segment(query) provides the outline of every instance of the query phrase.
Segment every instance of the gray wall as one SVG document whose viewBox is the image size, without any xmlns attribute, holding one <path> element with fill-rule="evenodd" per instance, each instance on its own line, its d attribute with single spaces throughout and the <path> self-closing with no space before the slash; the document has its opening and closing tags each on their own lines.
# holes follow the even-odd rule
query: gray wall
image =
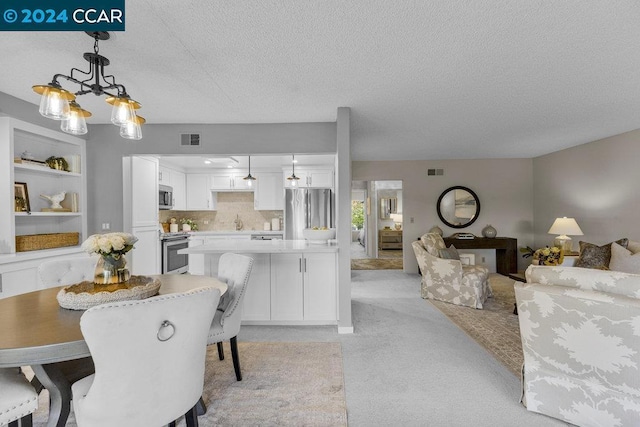
<svg viewBox="0 0 640 427">
<path fill-rule="evenodd" d="M 0 92 L 0 115 L 5 116 L 9 116 L 15 118 L 34 124 L 54 130 L 60 131 L 60 127 L 61 123 L 44 117 L 39 114 L 39 96 L 34 91 L 34 103 L 27 102 L 2 92 Z"/>
<path fill-rule="evenodd" d="M 404 245 L 404 271 L 409 272 L 417 272 L 417 264 L 410 243 L 436 225 L 443 229 L 445 237 L 461 230 L 481 236 L 481 231 L 488 223 L 496 227 L 499 237 L 513 237 L 518 239 L 518 246 L 527 246 L 533 244 L 533 168 L 531 159 L 484 159 L 479 160 L 387 161 L 354 161 L 352 165 L 352 180 L 357 181 L 388 180 L 403 180 L 403 197 Z M 475 223 L 465 229 L 455 229 L 445 226 L 438 218 L 436 208 L 437 199 L 445 189 L 455 185 L 470 187 L 478 196 L 481 203 L 481 212 Z M 426 176 L 429 168 L 444 168 L 444 176 Z M 486 264 L 495 271 L 493 251 L 492 255 L 487 257 Z M 524 269 L 529 262 L 519 257 L 519 268 Z M 482 260 L 476 259 L 477 264 Z"/>
<path fill-rule="evenodd" d="M 100 223 L 110 223 L 112 231 L 123 229 L 122 166 L 122 157 L 139 154 L 249 154 L 253 155 L 283 153 L 336 153 L 336 123 L 297 123 L 293 124 L 187 124 L 147 125 L 143 126 L 143 139 L 139 141 L 125 140 L 119 136 L 119 129 L 112 125 L 90 125 L 87 147 L 88 191 L 88 233 L 100 233 Z M 180 133 L 201 133 L 201 146 L 180 146 Z"/>
<path fill-rule="evenodd" d="M 633 131 L 539 157 L 533 160 L 534 192 L 535 242 L 537 248 L 552 243 L 555 236 L 546 234 L 556 217 L 575 217 L 585 236 L 573 236 L 574 250 L 577 249 L 579 239 L 600 245 L 624 237 L 640 241 L 640 229 L 638 225 L 638 214 L 640 210 L 640 192 L 637 187 L 640 182 L 640 170 L 638 163 L 640 156 L 640 130 Z"/>
</svg>

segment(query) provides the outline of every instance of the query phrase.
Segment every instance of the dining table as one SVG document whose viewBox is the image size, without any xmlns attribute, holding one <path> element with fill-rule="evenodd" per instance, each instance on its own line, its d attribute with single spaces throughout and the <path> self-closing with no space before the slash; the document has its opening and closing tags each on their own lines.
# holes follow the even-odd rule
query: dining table
<svg viewBox="0 0 640 427">
<path fill-rule="evenodd" d="M 47 389 L 50 395 L 50 406 L 47 427 L 64 427 L 71 409 L 71 386 L 72 382 L 92 373 L 93 365 L 90 352 L 80 329 L 80 320 L 84 311 L 61 308 L 56 296 L 64 286 L 36 291 L 0 299 L 0 368 L 6 368 L 30 366 L 35 374 L 34 383 Z M 227 284 L 213 277 L 187 274 L 164 274 L 147 276 L 159 280 L 161 284 L 157 295 L 179 293 L 203 287 L 213 287 L 219 289 L 222 296 L 227 290 Z"/>
</svg>

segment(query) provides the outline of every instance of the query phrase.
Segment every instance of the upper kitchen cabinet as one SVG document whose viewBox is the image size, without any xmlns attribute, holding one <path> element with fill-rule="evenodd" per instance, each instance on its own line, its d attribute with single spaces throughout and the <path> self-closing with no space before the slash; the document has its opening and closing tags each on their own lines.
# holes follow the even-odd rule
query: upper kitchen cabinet
<svg viewBox="0 0 640 427">
<path fill-rule="evenodd" d="M 158 180 L 159 184 L 172 187 L 173 191 L 173 198 L 172 205 L 174 210 L 186 210 L 186 174 L 177 170 L 163 166 L 160 166 Z"/>
<path fill-rule="evenodd" d="M 67 242 L 53 247 L 68 246 L 69 240 L 76 240 L 72 235 L 63 233 L 78 233 L 77 239 L 80 244 L 87 236 L 86 201 L 86 140 L 11 118 L 0 118 L 0 164 L 0 215 L 0 253 L 10 254 L 22 251 L 30 251 L 30 257 L 35 257 L 32 250 L 24 246 L 25 239 L 20 239 L 21 245 L 17 244 L 16 237 L 50 234 L 56 234 L 50 238 L 59 238 Z"/>
<path fill-rule="evenodd" d="M 277 172 L 273 173 L 269 172 L 259 172 L 254 175 L 256 179 L 255 183 L 254 204 L 255 210 L 284 210 L 285 199 L 281 181 L 281 174 Z"/>
<path fill-rule="evenodd" d="M 334 188 L 334 173 L 333 169 L 296 167 L 295 174 L 300 179 L 296 182 L 295 187 L 302 188 Z M 286 179 L 291 175 L 292 172 L 290 168 L 285 168 L 283 172 L 284 187 L 289 188 L 294 187 L 291 180 Z"/>
<path fill-rule="evenodd" d="M 248 173 L 247 171 L 241 172 L 236 171 L 232 173 L 218 173 L 210 175 L 210 189 L 213 191 L 254 191 L 253 187 L 248 187 L 244 178 Z"/>
<path fill-rule="evenodd" d="M 212 193 L 210 185 L 210 176 L 207 174 L 186 174 L 186 210 L 215 210 L 215 200 L 212 196 Z"/>
</svg>

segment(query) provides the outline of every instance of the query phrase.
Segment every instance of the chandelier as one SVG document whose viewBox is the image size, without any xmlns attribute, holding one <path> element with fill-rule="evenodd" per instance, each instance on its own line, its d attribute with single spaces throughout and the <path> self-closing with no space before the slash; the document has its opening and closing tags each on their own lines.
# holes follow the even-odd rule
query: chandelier
<svg viewBox="0 0 640 427">
<path fill-rule="evenodd" d="M 104 68 L 110 64 L 109 59 L 99 54 L 99 40 L 107 40 L 111 37 L 108 32 L 85 32 L 94 39 L 94 52 L 85 52 L 83 58 L 91 64 L 87 72 L 72 67 L 69 75 L 55 74 L 50 84 L 33 86 L 33 90 L 41 96 L 39 111 L 42 116 L 55 120 L 61 120 L 61 130 L 69 134 L 80 135 L 87 133 L 86 117 L 90 117 L 92 113 L 83 109 L 76 101 L 77 96 L 92 93 L 97 96 L 106 95 L 106 102 L 112 106 L 111 122 L 120 127 L 120 134 L 123 138 L 137 140 L 142 138 L 141 125 L 145 123 L 145 119 L 135 113 L 142 105 L 134 100 L 127 94 L 125 86 L 117 84 L 113 75 L 105 75 Z M 80 86 L 80 90 L 74 93 L 64 90 L 58 80 L 65 79 Z"/>
</svg>

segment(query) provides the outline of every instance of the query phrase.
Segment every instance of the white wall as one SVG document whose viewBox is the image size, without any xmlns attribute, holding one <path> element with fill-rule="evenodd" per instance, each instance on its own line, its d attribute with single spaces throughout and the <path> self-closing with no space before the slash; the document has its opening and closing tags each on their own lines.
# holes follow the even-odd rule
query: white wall
<svg viewBox="0 0 640 427">
<path fill-rule="evenodd" d="M 500 237 L 512 237 L 518 239 L 518 247 L 533 244 L 533 168 L 531 159 L 484 159 L 482 160 L 436 160 L 414 161 L 354 161 L 352 167 L 352 179 L 356 181 L 391 180 L 402 180 L 404 234 L 403 232 L 404 268 L 405 272 L 417 272 L 417 264 L 410 244 L 435 225 L 439 225 L 447 236 L 459 231 L 467 231 L 479 236 L 484 225 L 491 224 L 496 228 Z M 455 229 L 445 226 L 437 216 L 436 203 L 439 196 L 445 189 L 455 185 L 462 185 L 470 188 L 478 195 L 481 205 L 480 215 L 474 224 L 464 229 Z M 429 168 L 444 168 L 444 176 L 426 176 Z M 495 257 L 492 250 L 490 255 L 486 256 L 485 264 L 495 271 Z M 519 257 L 519 268 L 524 269 L 530 262 Z"/>
<path fill-rule="evenodd" d="M 638 163 L 640 156 L 640 129 L 630 132 L 607 138 L 533 159 L 534 191 L 535 244 L 538 247 L 551 244 L 555 236 L 546 234 L 556 217 L 575 217 L 585 236 L 573 236 L 574 249 L 577 249 L 579 240 L 600 244 L 605 244 L 623 237 L 638 241 L 640 237 L 640 230 L 638 223 L 640 208 L 640 170 Z"/>
</svg>

